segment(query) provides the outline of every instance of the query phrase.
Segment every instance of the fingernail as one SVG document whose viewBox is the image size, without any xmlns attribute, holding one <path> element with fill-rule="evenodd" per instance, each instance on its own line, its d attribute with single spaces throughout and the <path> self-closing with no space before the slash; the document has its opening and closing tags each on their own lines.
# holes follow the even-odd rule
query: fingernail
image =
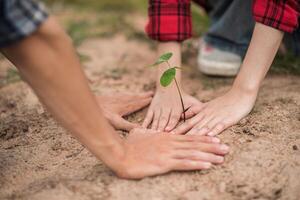
<svg viewBox="0 0 300 200">
<path fill-rule="evenodd" d="M 221 150 L 226 151 L 230 150 L 228 149 L 230 148 L 226 145 L 221 145 L 220 149 L 221 147 Z"/>
<path fill-rule="evenodd" d="M 224 157 L 219 156 L 217 160 L 218 163 L 223 163 L 224 161 Z"/>
<path fill-rule="evenodd" d="M 209 132 L 208 135 L 209 136 L 213 136 L 215 134 L 213 132 Z"/>
<path fill-rule="evenodd" d="M 170 127 L 166 127 L 165 129 L 166 131 L 170 131 L 172 129 Z"/>
<path fill-rule="evenodd" d="M 205 169 L 209 169 L 210 168 L 212 164 L 210 163 L 203 163 L 204 170 Z"/>
<path fill-rule="evenodd" d="M 215 143 L 220 143 L 220 139 L 215 137 L 213 139 L 212 137 L 212 142 Z"/>
</svg>

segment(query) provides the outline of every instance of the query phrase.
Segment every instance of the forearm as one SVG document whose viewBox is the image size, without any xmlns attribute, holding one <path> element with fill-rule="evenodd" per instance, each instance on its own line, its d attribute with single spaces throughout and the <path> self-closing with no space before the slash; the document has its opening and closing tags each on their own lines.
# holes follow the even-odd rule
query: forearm
<svg viewBox="0 0 300 200">
<path fill-rule="evenodd" d="M 240 71 L 234 83 L 233 88 L 240 88 L 247 91 L 253 91 L 257 92 L 261 84 L 261 83 L 269 69 L 272 63 L 277 52 L 283 37 L 283 32 L 259 23 L 256 23 L 252 38 L 246 55 L 244 60 Z"/>
<path fill-rule="evenodd" d="M 169 52 L 173 53 L 173 55 L 169 61 L 170 66 L 176 66 L 180 67 L 181 65 L 181 44 L 177 42 L 160 42 L 158 46 L 158 56 L 159 56 L 165 53 Z M 157 67 L 157 76 L 156 85 L 158 89 L 164 89 L 160 84 L 160 78 L 164 71 L 168 69 L 170 67 L 165 63 L 161 64 Z M 176 70 L 176 81 L 177 79 L 179 86 L 181 83 L 181 72 L 180 70 Z M 175 87 L 175 83 L 174 82 L 169 86 L 171 87 Z"/>
<path fill-rule="evenodd" d="M 88 86 L 87 81 L 82 71 L 74 50 L 66 35 L 60 30 L 60 34 L 54 36 L 49 33 L 44 34 L 43 25 L 39 31 L 35 34 L 17 44 L 7 48 L 3 52 L 18 68 L 22 76 L 34 90 L 44 104 L 57 120 L 94 154 L 99 158 L 106 162 L 110 162 L 108 152 L 118 151 L 123 142 L 104 118 L 96 101 Z M 51 20 L 45 23 L 50 23 L 55 23 Z M 113 163 L 105 163 L 111 165 Z"/>
</svg>

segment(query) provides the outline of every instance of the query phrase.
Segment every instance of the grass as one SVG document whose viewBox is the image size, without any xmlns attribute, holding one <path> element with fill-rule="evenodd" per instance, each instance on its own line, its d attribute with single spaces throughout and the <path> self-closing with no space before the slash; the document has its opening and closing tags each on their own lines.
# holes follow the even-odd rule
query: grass
<svg viewBox="0 0 300 200">
<path fill-rule="evenodd" d="M 62 1 L 56 0 L 45 0 L 49 7 L 53 10 L 57 7 L 59 7 L 55 5 L 59 4 L 60 9 L 64 12 L 66 10 L 71 11 L 70 15 L 66 17 L 64 25 L 68 33 L 73 40 L 76 46 L 80 45 L 84 40 L 88 38 L 99 37 L 110 37 L 116 34 L 120 33 L 124 33 L 129 39 L 136 38 L 143 41 L 148 40 L 144 33 L 135 29 L 128 21 L 127 16 L 133 13 L 137 13 L 142 16 L 146 17 L 147 7 L 147 1 L 133 0 L 66 0 Z"/>
<path fill-rule="evenodd" d="M 147 11 L 143 9 L 147 8 L 147 1 L 135 0 L 45 0 L 48 4 L 61 3 L 67 6 L 72 6 L 81 9 L 90 10 L 88 11 L 107 12 L 111 12 L 126 13 L 134 11 L 139 11 L 144 10 L 144 14 Z"/>
</svg>

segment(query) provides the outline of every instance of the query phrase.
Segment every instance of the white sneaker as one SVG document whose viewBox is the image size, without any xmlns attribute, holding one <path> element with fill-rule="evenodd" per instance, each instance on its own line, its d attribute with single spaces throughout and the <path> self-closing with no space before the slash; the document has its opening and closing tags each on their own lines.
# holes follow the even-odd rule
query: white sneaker
<svg viewBox="0 0 300 200">
<path fill-rule="evenodd" d="M 242 63 L 242 59 L 239 55 L 229 52 L 221 50 L 209 45 L 205 42 L 202 40 L 200 45 L 197 63 L 198 63 L 198 67 L 201 72 L 207 75 L 224 76 L 233 76 L 237 74 Z"/>
</svg>

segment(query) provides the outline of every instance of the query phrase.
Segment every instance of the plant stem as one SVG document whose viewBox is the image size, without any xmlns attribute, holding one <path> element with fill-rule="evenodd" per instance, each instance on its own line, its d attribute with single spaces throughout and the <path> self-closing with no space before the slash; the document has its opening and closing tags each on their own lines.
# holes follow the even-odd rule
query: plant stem
<svg viewBox="0 0 300 200">
<path fill-rule="evenodd" d="M 177 82 L 176 78 L 174 78 L 177 89 L 180 97 L 182 109 L 183 109 L 183 119 L 185 123 L 186 120 L 185 109 L 183 101 L 182 95 Z"/>
<path fill-rule="evenodd" d="M 181 104 L 183 112 L 183 120 L 185 123 L 186 120 L 185 109 L 183 100 L 181 92 L 176 78 L 175 76 L 174 79 L 178 93 L 179 93 Z M 169 68 L 171 68 L 171 66 L 168 61 L 165 62 L 168 64 Z M 177 70 L 176 67 L 175 70 Z"/>
</svg>

